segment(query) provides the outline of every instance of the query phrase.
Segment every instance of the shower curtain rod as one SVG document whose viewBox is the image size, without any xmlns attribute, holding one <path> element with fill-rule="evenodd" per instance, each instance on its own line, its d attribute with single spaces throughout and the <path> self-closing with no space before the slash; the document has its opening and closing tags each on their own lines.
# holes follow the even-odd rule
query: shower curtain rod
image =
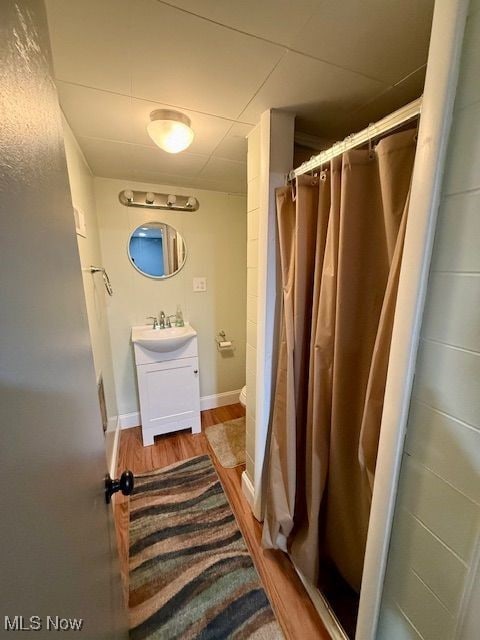
<svg viewBox="0 0 480 640">
<path fill-rule="evenodd" d="M 297 168 L 289 172 L 288 177 L 289 182 L 293 181 L 295 178 L 308 172 L 319 168 L 325 163 L 349 150 L 365 144 L 371 139 L 384 134 L 393 129 L 407 122 L 420 114 L 422 102 L 421 97 L 404 106 L 375 123 L 370 124 L 368 127 L 357 133 L 347 136 L 343 141 L 337 142 L 328 149 L 321 152 L 307 161 L 303 163 Z"/>
</svg>

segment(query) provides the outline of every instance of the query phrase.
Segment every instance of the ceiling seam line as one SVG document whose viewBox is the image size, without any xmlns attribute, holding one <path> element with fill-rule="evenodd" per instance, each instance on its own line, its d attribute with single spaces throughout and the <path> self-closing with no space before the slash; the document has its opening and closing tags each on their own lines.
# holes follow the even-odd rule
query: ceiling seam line
<svg viewBox="0 0 480 640">
<path fill-rule="evenodd" d="M 155 145 L 144 144 L 142 143 L 130 142 L 125 140 L 121 140 L 109 138 L 104 138 L 96 136 L 86 135 L 82 134 L 78 134 L 78 137 L 83 139 L 94 140 L 119 144 L 127 145 L 133 147 L 139 147 L 147 149 L 152 149 L 158 151 L 159 147 Z M 190 152 L 187 151 L 183 153 L 190 156 L 201 157 L 209 157 L 209 154 L 206 153 Z M 231 160 L 231 162 L 236 162 L 241 163 L 240 161 Z"/>
<path fill-rule="evenodd" d="M 379 82 L 385 84 L 385 80 L 373 77 L 358 71 L 355 71 L 347 67 L 333 63 L 308 53 L 303 52 L 287 45 L 269 39 L 261 36 L 256 35 L 206 17 L 178 6 L 171 4 L 165 0 L 155 0 L 160 4 L 167 6 L 170 8 L 226 29 L 264 42 L 275 46 L 284 48 L 293 53 L 301 55 L 334 67 L 360 76 L 371 81 Z"/>
<path fill-rule="evenodd" d="M 410 72 L 399 80 L 394 83 L 390 88 L 395 88 L 409 78 L 417 73 L 422 69 L 426 68 L 427 64 L 425 63 Z"/>
<path fill-rule="evenodd" d="M 399 86 L 405 81 L 423 68 L 427 66 L 425 64 L 419 67 L 405 76 L 394 84 L 389 86 L 385 89 L 377 94 L 375 96 L 354 109 L 351 113 L 353 115 L 359 112 L 366 107 L 372 104 L 377 100 Z"/>
<path fill-rule="evenodd" d="M 255 123 L 240 121 L 236 118 L 231 118 L 186 107 L 178 105 L 171 104 L 167 102 L 160 102 L 156 100 L 135 96 L 131 96 L 121 92 L 108 89 L 104 89 L 68 80 L 64 80 L 60 78 L 54 79 L 58 82 L 105 93 L 125 98 L 135 99 L 144 102 L 153 103 L 161 106 L 161 105 L 172 108 L 189 111 L 197 114 L 216 118 L 235 124 L 243 124 L 253 126 L 256 124 Z"/>
<path fill-rule="evenodd" d="M 96 136 L 91 136 L 78 134 L 78 138 L 83 139 L 92 140 L 117 144 L 126 145 L 130 147 L 139 147 L 152 150 L 158 150 L 159 147 L 125 141 L 114 140 L 109 138 L 100 138 Z M 196 174 L 191 177 L 199 177 L 200 174 L 214 155 L 214 151 L 219 145 L 219 143 L 211 154 L 206 154 L 186 152 L 186 155 L 197 158 L 206 158 L 205 163 L 202 165 L 197 174 Z M 214 156 L 223 161 L 243 166 L 245 161 L 235 160 L 222 156 Z M 178 174 L 169 174 L 179 177 L 182 177 Z M 221 143 L 226 136 L 220 141 Z M 231 128 L 233 128 L 233 124 Z"/>
<path fill-rule="evenodd" d="M 73 130 L 73 128 L 69 121 L 66 114 L 61 105 L 59 105 L 61 113 L 70 130 L 73 135 L 75 145 L 87 167 L 92 177 L 94 177 L 94 173 L 78 140 Z"/>
<path fill-rule="evenodd" d="M 269 73 L 264 79 L 251 98 L 250 98 L 237 117 L 240 118 L 241 116 L 252 102 L 272 75 L 286 55 L 288 54 L 286 50 L 281 56 L 277 62 L 273 67 Z"/>
<path fill-rule="evenodd" d="M 213 157 L 216 150 L 229 134 L 235 125 L 237 123 L 233 123 L 226 133 L 225 134 L 217 144 L 212 151 L 205 165 L 202 167 L 201 172 L 204 169 Z M 233 162 L 238 162 L 242 164 L 244 163 L 240 161 L 235 161 Z M 227 157 L 223 159 L 227 160 Z"/>
</svg>

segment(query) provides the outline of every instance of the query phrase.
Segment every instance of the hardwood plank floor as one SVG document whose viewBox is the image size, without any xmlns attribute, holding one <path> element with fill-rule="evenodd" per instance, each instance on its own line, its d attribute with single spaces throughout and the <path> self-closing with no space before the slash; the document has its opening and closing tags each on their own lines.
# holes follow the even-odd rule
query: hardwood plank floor
<svg viewBox="0 0 480 640">
<path fill-rule="evenodd" d="M 142 473 L 161 468 L 182 460 L 206 453 L 210 454 L 233 510 L 267 594 L 287 640 L 329 640 L 330 637 L 309 598 L 288 557 L 280 551 L 264 550 L 261 546 L 261 524 L 254 518 L 241 490 L 241 475 L 245 466 L 228 469 L 222 467 L 217 461 L 203 432 L 195 436 L 186 431 L 157 437 L 153 446 L 143 447 L 140 427 L 121 431 L 118 464 L 119 472 L 129 468 L 134 473 Z M 115 517 L 125 594 L 128 595 L 128 499 L 115 494 Z M 243 416 L 245 411 L 239 403 L 202 412 L 202 429 L 208 426 Z"/>
</svg>

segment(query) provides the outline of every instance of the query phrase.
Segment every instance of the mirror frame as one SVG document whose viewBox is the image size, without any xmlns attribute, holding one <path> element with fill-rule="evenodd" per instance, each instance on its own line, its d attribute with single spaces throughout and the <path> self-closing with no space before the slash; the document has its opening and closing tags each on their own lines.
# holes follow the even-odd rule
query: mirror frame
<svg viewBox="0 0 480 640">
<path fill-rule="evenodd" d="M 134 228 L 129 234 L 126 247 L 128 260 L 130 264 L 139 274 L 157 281 L 160 281 L 168 279 L 180 273 L 186 263 L 188 255 L 187 245 L 183 235 L 171 224 L 157 220 L 154 220 L 141 223 Z M 170 226 L 173 229 L 181 236 L 184 247 L 184 259 L 181 266 L 174 272 L 170 274 L 161 276 L 150 275 L 139 268 L 132 259 L 130 251 L 130 242 L 134 232 L 140 227 L 149 225 L 150 224 L 157 224 Z"/>
</svg>

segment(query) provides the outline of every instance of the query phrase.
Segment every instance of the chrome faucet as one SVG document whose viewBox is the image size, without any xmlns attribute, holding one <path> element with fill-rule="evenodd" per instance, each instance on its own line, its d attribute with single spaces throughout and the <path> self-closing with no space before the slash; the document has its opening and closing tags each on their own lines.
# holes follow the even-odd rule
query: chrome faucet
<svg viewBox="0 0 480 640">
<path fill-rule="evenodd" d="M 164 329 L 165 327 L 165 319 L 166 317 L 164 311 L 162 310 L 159 315 L 159 327 L 160 329 Z"/>
</svg>

